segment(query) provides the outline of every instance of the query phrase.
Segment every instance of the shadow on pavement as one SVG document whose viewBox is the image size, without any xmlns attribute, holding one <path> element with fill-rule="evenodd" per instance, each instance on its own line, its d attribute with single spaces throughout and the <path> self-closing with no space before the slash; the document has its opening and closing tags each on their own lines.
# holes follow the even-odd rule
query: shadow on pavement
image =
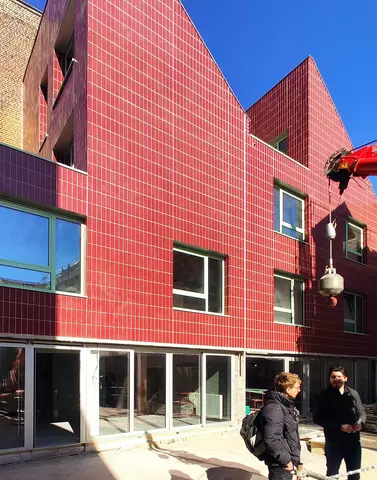
<svg viewBox="0 0 377 480">
<path fill-rule="evenodd" d="M 171 480 L 261 480 L 266 478 L 259 472 L 244 465 L 233 462 L 225 461 L 215 458 L 204 458 L 183 450 L 170 450 L 166 448 L 161 448 L 153 439 L 152 435 L 146 432 L 145 434 L 149 449 L 154 451 L 158 454 L 159 458 L 165 459 L 172 458 L 176 459 L 185 464 L 191 464 L 198 465 L 207 469 L 199 478 L 193 478 L 184 472 L 176 470 L 168 470 L 171 476 Z"/>
</svg>

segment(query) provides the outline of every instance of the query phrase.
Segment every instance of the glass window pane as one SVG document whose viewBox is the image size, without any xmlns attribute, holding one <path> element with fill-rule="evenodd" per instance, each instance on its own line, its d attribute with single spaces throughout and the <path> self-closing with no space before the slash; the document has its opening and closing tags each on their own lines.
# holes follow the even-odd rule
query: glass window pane
<svg viewBox="0 0 377 480">
<path fill-rule="evenodd" d="M 274 306 L 280 308 L 291 309 L 291 280 L 275 276 L 274 279 Z"/>
<path fill-rule="evenodd" d="M 355 332 L 355 325 L 354 323 L 348 322 L 345 321 L 344 324 L 344 331 L 347 332 Z"/>
<path fill-rule="evenodd" d="M 355 321 L 354 296 L 349 294 L 344 294 L 344 319 Z"/>
<path fill-rule="evenodd" d="M 303 323 L 303 289 L 303 282 L 296 280 L 294 282 L 294 323 L 297 325 L 302 325 Z"/>
<path fill-rule="evenodd" d="M 303 239 L 303 233 L 297 231 L 288 227 L 282 226 L 282 233 L 296 239 L 301 240 Z"/>
<path fill-rule="evenodd" d="M 274 187 L 274 230 L 280 232 L 280 190 L 276 187 Z"/>
<path fill-rule="evenodd" d="M 204 293 L 204 258 L 182 252 L 174 251 L 174 269 L 173 273 L 174 281 L 174 289 L 189 291 L 197 293 Z"/>
<path fill-rule="evenodd" d="M 209 423 L 223 421 L 231 420 L 231 357 L 213 356 L 206 356 L 206 421 Z"/>
<path fill-rule="evenodd" d="M 35 401 L 34 446 L 39 447 L 74 444 L 80 442 L 80 352 L 50 349 L 35 349 Z"/>
<path fill-rule="evenodd" d="M 284 370 L 284 360 L 276 359 L 270 360 L 270 359 L 255 357 L 246 357 L 246 398 L 255 398 L 261 398 L 257 392 L 247 391 L 251 389 L 264 390 L 270 389 L 274 387 L 274 382 L 276 375 Z M 254 405 L 250 404 L 251 408 Z"/>
<path fill-rule="evenodd" d="M 51 290 L 51 276 L 49 273 L 30 270 L 16 267 L 0 266 L 0 284 L 9 286 L 20 287 L 35 288 L 47 290 Z"/>
<path fill-rule="evenodd" d="M 332 364 L 332 366 L 338 366 L 340 365 L 344 367 L 347 375 L 347 385 L 352 388 L 356 388 L 355 383 L 355 361 L 351 359 L 347 358 L 340 358 L 338 359 L 333 359 Z"/>
<path fill-rule="evenodd" d="M 356 296 L 356 330 L 359 334 L 363 332 L 363 300 L 361 296 Z"/>
<path fill-rule="evenodd" d="M 310 395 L 310 411 L 312 412 L 314 408 L 316 403 L 316 399 L 321 390 L 328 384 L 327 371 L 324 373 L 325 370 L 324 361 L 325 360 L 316 358 L 311 360 L 310 363 L 309 389 Z"/>
<path fill-rule="evenodd" d="M 347 252 L 347 258 L 356 262 L 362 263 L 363 261 L 363 257 L 361 255 L 348 251 Z"/>
<path fill-rule="evenodd" d="M 25 391 L 25 352 L 23 348 L 4 347 L 0 347 L 0 419 L 1 423 L 0 450 L 23 447 L 24 445 L 24 413 Z"/>
<path fill-rule="evenodd" d="M 173 355 L 173 425 L 182 427 L 201 423 L 200 410 L 201 401 L 200 380 L 200 359 L 199 355 Z"/>
<path fill-rule="evenodd" d="M 292 318 L 291 313 L 287 312 L 283 312 L 276 310 L 274 312 L 274 321 L 280 323 L 292 323 Z"/>
<path fill-rule="evenodd" d="M 81 225 L 77 223 L 60 219 L 56 219 L 56 290 L 73 293 L 81 293 Z"/>
<path fill-rule="evenodd" d="M 222 313 L 222 308 L 223 294 L 222 290 L 223 284 L 223 261 L 211 258 L 209 258 L 208 261 L 208 311 L 216 313 Z"/>
<path fill-rule="evenodd" d="M 5 260 L 48 267 L 49 263 L 49 222 L 48 218 L 38 215 L 21 211 L 11 208 L 0 206 L 0 224 L 2 229 L 2 233 L 0 237 L 0 256 Z"/>
<path fill-rule="evenodd" d="M 182 295 L 174 294 L 173 297 L 173 306 L 177 308 L 189 309 L 192 310 L 205 311 L 206 309 L 206 302 L 204 298 L 200 298 L 190 297 Z"/>
<path fill-rule="evenodd" d="M 362 238 L 361 229 L 348 223 L 347 225 L 348 229 L 348 237 L 347 250 L 352 251 L 350 252 L 358 253 L 360 256 L 362 253 Z"/>
<path fill-rule="evenodd" d="M 278 142 L 277 149 L 282 152 L 285 153 L 288 151 L 288 139 L 289 138 L 285 137 L 283 139 Z"/>
<path fill-rule="evenodd" d="M 370 373 L 370 365 L 368 360 L 364 360 L 358 359 L 356 362 L 356 389 L 360 396 L 363 403 L 368 403 L 370 400 L 369 395 Z"/>
<path fill-rule="evenodd" d="M 144 431 L 153 429 L 164 428 L 166 425 L 166 355 L 162 354 L 135 353 L 135 378 L 134 382 L 135 388 L 135 404 L 134 431 Z"/>
<path fill-rule="evenodd" d="M 291 228 L 302 228 L 302 202 L 295 198 L 283 192 L 283 221 L 290 224 Z"/>
<path fill-rule="evenodd" d="M 128 354 L 123 352 L 99 351 L 99 362 L 100 366 L 99 371 L 99 435 L 107 435 L 129 432 L 129 363 Z"/>
</svg>

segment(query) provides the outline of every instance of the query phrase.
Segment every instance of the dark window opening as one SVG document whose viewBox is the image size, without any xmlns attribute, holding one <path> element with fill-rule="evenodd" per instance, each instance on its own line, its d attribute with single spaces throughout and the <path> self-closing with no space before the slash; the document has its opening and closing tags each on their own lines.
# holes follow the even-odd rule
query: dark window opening
<svg viewBox="0 0 377 480">
<path fill-rule="evenodd" d="M 71 167 L 75 167 L 74 154 L 73 126 L 73 119 L 71 116 L 63 130 L 63 131 L 58 140 L 53 151 L 55 159 L 57 162 Z"/>
</svg>

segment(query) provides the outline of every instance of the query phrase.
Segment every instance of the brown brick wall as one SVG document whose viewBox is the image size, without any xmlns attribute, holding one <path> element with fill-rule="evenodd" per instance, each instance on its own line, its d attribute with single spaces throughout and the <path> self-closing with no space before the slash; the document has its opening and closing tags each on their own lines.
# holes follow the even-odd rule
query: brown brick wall
<svg viewBox="0 0 377 480">
<path fill-rule="evenodd" d="M 39 12 L 17 0 L 0 0 L 0 141 L 16 147 L 22 147 L 22 83 L 24 74 L 41 17 Z"/>
</svg>

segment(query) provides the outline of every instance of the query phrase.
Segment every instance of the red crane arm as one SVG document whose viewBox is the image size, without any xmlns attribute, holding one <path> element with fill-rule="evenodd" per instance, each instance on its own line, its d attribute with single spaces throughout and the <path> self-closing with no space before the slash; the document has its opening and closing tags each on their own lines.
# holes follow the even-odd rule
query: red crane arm
<svg viewBox="0 0 377 480">
<path fill-rule="evenodd" d="M 343 149 L 336 152 L 326 161 L 325 173 L 331 181 L 339 182 L 340 195 L 347 188 L 349 180 L 351 176 L 356 176 L 364 178 L 371 175 L 377 175 L 377 145 L 369 145 L 353 151 L 348 151 Z"/>
</svg>

